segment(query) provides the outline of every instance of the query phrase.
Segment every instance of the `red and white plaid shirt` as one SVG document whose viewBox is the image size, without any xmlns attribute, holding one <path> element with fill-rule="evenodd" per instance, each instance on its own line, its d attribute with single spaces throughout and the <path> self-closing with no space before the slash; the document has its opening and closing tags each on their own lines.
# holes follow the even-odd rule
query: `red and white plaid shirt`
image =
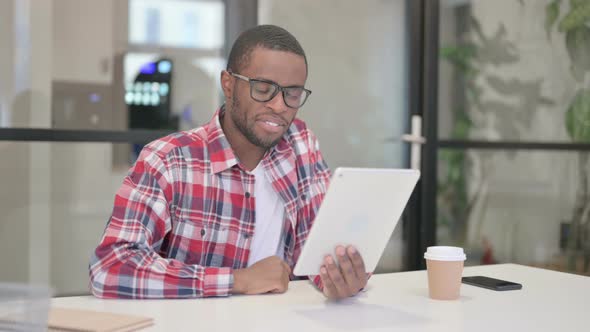
<svg viewBox="0 0 590 332">
<path fill-rule="evenodd" d="M 233 287 L 233 269 L 246 268 L 255 226 L 255 214 L 254 175 L 247 172 L 235 155 L 220 125 L 221 107 L 210 122 L 197 129 L 173 134 L 146 145 L 116 194 L 113 212 L 102 239 L 91 258 L 90 267 L 91 290 L 95 296 L 107 298 L 171 298 L 227 296 Z M 330 172 L 320 152 L 316 138 L 301 120 L 295 119 L 286 133 L 276 146 L 269 150 L 261 162 L 272 179 L 272 185 L 284 203 L 285 211 L 283 239 L 285 260 L 292 268 L 297 260 L 317 212 L 329 185 Z M 321 278 L 314 276 L 314 281 L 319 287 Z"/>
</svg>

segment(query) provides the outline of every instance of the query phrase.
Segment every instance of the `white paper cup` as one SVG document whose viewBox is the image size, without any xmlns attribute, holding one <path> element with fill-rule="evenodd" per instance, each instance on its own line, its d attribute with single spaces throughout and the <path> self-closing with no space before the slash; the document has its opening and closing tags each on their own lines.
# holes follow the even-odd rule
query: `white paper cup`
<svg viewBox="0 0 590 332">
<path fill-rule="evenodd" d="M 464 263 L 466 256 L 463 249 L 459 247 L 439 246 L 433 246 L 427 248 L 424 258 L 426 259 L 428 278 L 429 295 L 431 299 L 444 300 L 455 300 L 459 298 L 460 294 L 461 279 Z"/>
</svg>

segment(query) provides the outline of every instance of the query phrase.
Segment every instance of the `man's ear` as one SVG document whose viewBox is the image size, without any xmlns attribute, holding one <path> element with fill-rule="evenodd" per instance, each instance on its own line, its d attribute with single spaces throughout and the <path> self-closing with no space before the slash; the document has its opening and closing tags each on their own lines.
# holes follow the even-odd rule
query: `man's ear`
<svg viewBox="0 0 590 332">
<path fill-rule="evenodd" d="M 228 71 L 224 70 L 221 71 L 220 79 L 221 85 L 226 101 L 230 100 L 232 98 L 233 94 L 234 80 L 232 76 L 230 75 Z"/>
</svg>

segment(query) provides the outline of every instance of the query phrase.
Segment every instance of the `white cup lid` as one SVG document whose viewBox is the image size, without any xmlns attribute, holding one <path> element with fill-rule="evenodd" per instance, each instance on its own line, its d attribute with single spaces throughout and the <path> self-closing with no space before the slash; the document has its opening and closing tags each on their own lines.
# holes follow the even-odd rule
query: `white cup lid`
<svg viewBox="0 0 590 332">
<path fill-rule="evenodd" d="M 429 260 L 450 261 L 464 261 L 466 258 L 463 248 L 458 247 L 444 246 L 432 246 L 428 247 L 426 253 L 424 254 L 424 258 Z"/>
</svg>

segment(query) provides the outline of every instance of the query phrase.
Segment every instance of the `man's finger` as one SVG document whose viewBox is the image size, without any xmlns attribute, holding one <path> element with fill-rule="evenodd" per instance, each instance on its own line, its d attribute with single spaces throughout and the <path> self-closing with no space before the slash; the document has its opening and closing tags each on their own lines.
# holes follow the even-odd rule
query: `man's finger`
<svg viewBox="0 0 590 332">
<path fill-rule="evenodd" d="M 338 292 L 335 286 L 329 276 L 326 267 L 322 266 L 320 269 L 320 277 L 322 281 L 324 288 L 324 294 L 329 298 L 333 298 L 337 297 L 338 293 Z"/>
<path fill-rule="evenodd" d="M 286 269 L 287 273 L 287 275 L 290 275 L 291 273 L 291 269 L 290 267 L 286 262 L 282 261 L 282 264 L 285 269 Z"/>
<path fill-rule="evenodd" d="M 339 262 L 340 270 L 346 283 L 348 290 L 349 295 L 356 294 L 361 287 L 361 283 L 358 277 L 352 262 L 343 246 L 338 246 L 335 251 Z"/>
<path fill-rule="evenodd" d="M 282 278 L 282 280 L 285 286 L 285 292 L 288 287 L 288 282 L 289 284 L 290 278 L 291 270 L 289 266 L 286 262 L 282 261 L 281 260 L 282 266 L 283 268 L 285 273 L 283 273 Z"/>
<path fill-rule="evenodd" d="M 330 255 L 325 258 L 325 265 L 329 276 L 335 287 L 337 291 L 338 296 L 345 297 L 349 295 L 349 290 L 347 285 L 339 269 L 331 255 Z"/>
<path fill-rule="evenodd" d="M 363 288 L 366 284 L 368 279 L 365 266 L 364 261 L 361 256 L 357 249 L 350 245 L 347 249 L 348 255 L 350 258 L 358 279 L 360 282 L 360 288 Z"/>
<path fill-rule="evenodd" d="M 289 286 L 278 285 L 278 286 L 271 290 L 270 293 L 277 294 L 285 293 L 287 291 L 288 287 Z"/>
</svg>

